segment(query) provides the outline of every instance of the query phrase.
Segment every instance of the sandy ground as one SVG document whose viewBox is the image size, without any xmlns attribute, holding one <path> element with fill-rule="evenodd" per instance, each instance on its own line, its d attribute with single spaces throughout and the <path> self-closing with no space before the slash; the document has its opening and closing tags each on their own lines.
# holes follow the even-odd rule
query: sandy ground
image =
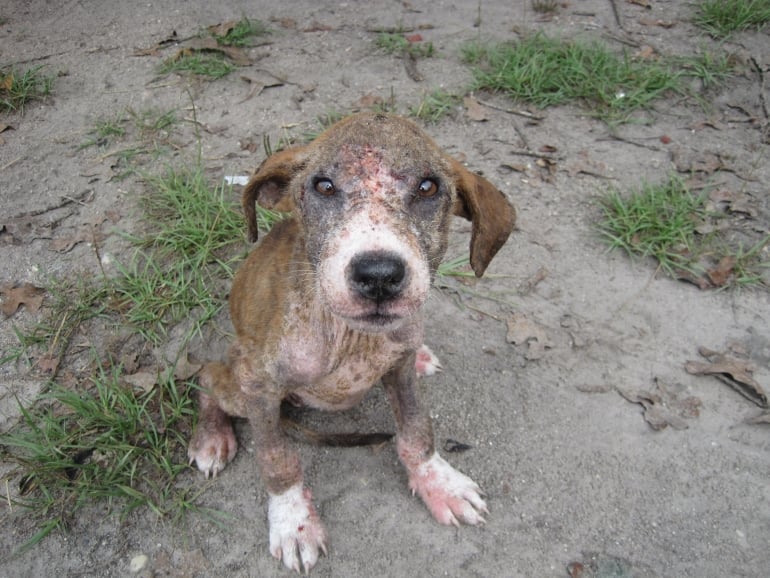
<svg viewBox="0 0 770 578">
<path fill-rule="evenodd" d="M 491 513 L 485 528 L 441 528 L 410 492 L 392 445 L 380 451 L 302 448 L 306 477 L 330 534 L 330 554 L 313 569 L 314 576 L 567 576 L 570 568 L 575 576 L 766 576 L 770 567 L 770 441 L 767 426 L 744 423 L 761 410 L 715 378 L 688 375 L 684 363 L 698 357 L 698 348 L 742 350 L 756 365 L 755 379 L 770 384 L 769 294 L 761 290 L 710 292 L 654 274 L 652 265 L 607 252 L 593 227 L 600 212 L 594 199 L 611 184 L 624 190 L 691 166 L 681 159 L 722 159 L 703 179 L 751 196 L 755 230 L 767 232 L 770 165 L 761 127 L 760 80 L 750 65 L 723 90 L 706 95 L 706 107 L 679 96 L 667 99 L 646 115 L 652 122 L 623 125 L 614 140 L 605 125 L 575 106 L 547 109 L 538 123 L 504 110 L 518 107 L 499 95 L 477 95 L 491 105 L 486 122 L 472 121 L 460 107 L 452 117 L 426 128 L 442 146 L 499 185 L 519 208 L 519 227 L 474 291 L 504 296 L 505 304 L 460 293 L 435 293 L 427 308 L 427 341 L 442 360 L 444 372 L 423 382 L 440 446 L 448 437 L 472 445 L 472 450 L 447 456 L 486 490 Z M 525 30 L 594 38 L 634 51 L 647 45 L 664 54 L 687 55 L 717 44 L 698 34 L 689 21 L 692 8 L 686 1 L 614 2 L 595 0 L 571 0 L 549 21 L 540 20 L 528 2 L 480 1 L 342 2 L 190 1 L 146 2 L 11 0 L 0 7 L 0 65 L 41 65 L 56 77 L 54 96 L 0 121 L 14 127 L 0 135 L 0 190 L 3 219 L 33 214 L 56 223 L 44 235 L 2 245 L 0 281 L 44 283 L 53 276 L 97 270 L 93 247 L 81 242 L 65 253 L 51 249 L 53 240 L 70 237 L 110 209 L 122 214 L 118 229 L 137 230 L 135 199 L 144 186 L 138 178 L 114 179 L 118 170 L 104 150 L 78 148 L 97 120 L 126 110 L 173 109 L 190 118 L 193 100 L 202 131 L 202 158 L 212 180 L 251 171 L 262 159 L 261 138 L 316 129 L 318 115 L 358 107 L 372 96 L 393 100 L 403 114 L 437 88 L 463 93 L 472 78 L 458 50 L 473 39 L 506 40 Z M 67 534 L 56 534 L 22 557 L 8 555 L 35 530 L 23 512 L 3 502 L 0 576 L 129 576 L 135 556 L 148 556 L 140 576 L 266 576 L 286 574 L 267 551 L 265 497 L 250 454 L 249 428 L 238 428 L 244 450 L 203 495 L 201 504 L 230 513 L 234 521 L 223 529 L 195 516 L 178 525 L 142 510 L 121 521 L 98 504 L 78 517 Z M 245 16 L 270 24 L 269 43 L 247 50 L 253 63 L 214 83 L 158 75 L 155 67 L 177 49 L 137 56 L 168 37 L 189 38 L 206 26 Z M 413 29 L 434 45 L 437 55 L 417 62 L 422 81 L 411 79 L 402 60 L 374 48 L 378 28 Z M 690 397 L 698 411 L 657 432 L 619 391 L 653 390 L 659 383 L 673 413 Z M 30 400 L 43 385 L 42 377 L 22 365 L 0 368 L 0 427 L 7 430 L 18 417 L 14 395 Z M 768 70 L 770 50 L 767 33 L 745 33 L 724 46 L 741 58 Z M 385 396 L 378 390 L 342 419 L 392 428 Z M 181 127 L 171 160 L 194 159 L 195 137 L 190 128 Z M 13 345 L 13 325 L 35 320 L 23 312 L 0 322 L 0 349 Z M 531 330 L 523 344 L 509 343 L 507 322 L 515 313 Z M 468 241 L 468 225 L 456 222 L 449 256 L 462 254 Z M 555 162 L 548 171 L 520 151 L 542 151 L 553 146 Z M 100 250 L 118 258 L 126 248 L 118 235 L 108 234 Z M 201 341 L 194 352 L 201 358 L 216 357 L 218 346 Z M 253 93 L 242 75 L 272 85 Z M 2 484 L 11 497 L 19 478 L 10 475 Z M 192 468 L 187 483 L 204 483 Z"/>
</svg>

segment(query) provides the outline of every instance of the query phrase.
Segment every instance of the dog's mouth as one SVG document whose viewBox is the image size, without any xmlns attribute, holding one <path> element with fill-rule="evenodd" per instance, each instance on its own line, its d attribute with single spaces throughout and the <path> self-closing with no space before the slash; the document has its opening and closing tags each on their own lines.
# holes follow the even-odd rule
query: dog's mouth
<svg viewBox="0 0 770 578">
<path fill-rule="evenodd" d="M 390 314 L 379 311 L 372 312 L 350 318 L 354 325 L 362 329 L 372 331 L 379 331 L 391 329 L 400 324 L 404 319 L 402 316 Z"/>
</svg>

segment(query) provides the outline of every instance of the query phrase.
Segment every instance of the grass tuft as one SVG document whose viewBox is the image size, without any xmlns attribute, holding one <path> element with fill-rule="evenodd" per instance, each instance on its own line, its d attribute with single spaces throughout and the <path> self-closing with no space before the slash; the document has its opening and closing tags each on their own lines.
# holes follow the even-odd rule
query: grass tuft
<svg viewBox="0 0 770 578">
<path fill-rule="evenodd" d="M 270 30 L 264 23 L 259 20 L 252 20 L 244 17 L 236 23 L 223 35 L 212 33 L 212 36 L 216 39 L 217 43 L 223 46 L 244 47 L 250 46 L 251 40 L 255 37 L 263 36 L 269 34 Z"/>
<path fill-rule="evenodd" d="M 226 76 L 236 69 L 236 66 L 227 60 L 224 55 L 216 53 L 184 52 L 177 57 L 169 59 L 163 62 L 157 71 L 161 74 L 177 73 L 184 74 L 189 74 L 206 77 L 213 79 L 218 79 Z"/>
<path fill-rule="evenodd" d="M 17 111 L 23 113 L 26 105 L 31 101 L 43 99 L 51 94 L 53 83 L 53 77 L 42 75 L 42 66 L 38 66 L 22 71 L 12 68 L 0 71 L 0 112 L 5 113 Z"/>
<path fill-rule="evenodd" d="M 21 426 L 0 437 L 4 458 L 16 463 L 27 473 L 21 479 L 19 504 L 41 517 L 40 529 L 21 549 L 30 548 L 55 529 L 68 527 L 79 510 L 97 500 L 107 500 L 111 510 L 124 516 L 139 507 L 147 507 L 160 515 L 195 509 L 190 489 L 177 485 L 177 477 L 188 467 L 185 455 L 186 437 L 193 415 L 192 401 L 186 390 L 192 385 L 176 383 L 170 376 L 159 376 L 159 383 L 149 391 L 139 391 L 120 382 L 120 367 L 109 368 L 102 364 L 90 384 L 75 391 L 55 383 L 32 410 L 21 407 L 23 418 Z"/>
<path fill-rule="evenodd" d="M 424 43 L 420 42 L 410 42 L 403 34 L 395 33 L 381 32 L 377 37 L 375 41 L 376 46 L 385 52 L 392 55 L 399 55 L 409 54 L 415 57 L 431 57 L 435 55 L 435 49 L 431 42 Z"/>
<path fill-rule="evenodd" d="M 706 196 L 693 194 L 679 177 L 673 176 L 668 181 L 655 185 L 645 184 L 638 190 L 625 195 L 614 189 L 607 192 L 600 200 L 602 216 L 597 228 L 611 249 L 622 249 L 631 257 L 653 257 L 665 273 L 674 278 L 689 281 L 704 289 L 765 284 L 762 274 L 769 266 L 767 252 L 770 236 L 765 237 L 748 249 L 740 243 L 728 242 L 717 227 L 709 227 L 709 221 L 720 219 L 725 216 L 707 211 Z"/>
<path fill-rule="evenodd" d="M 694 21 L 696 25 L 715 38 L 726 38 L 736 32 L 751 29 L 761 30 L 770 22 L 770 0 L 702 0 L 697 6 Z"/>
<path fill-rule="evenodd" d="M 436 123 L 452 113 L 461 102 L 460 97 L 442 90 L 437 90 L 424 95 L 418 106 L 414 107 L 410 109 L 410 115 L 427 123 Z"/>
<path fill-rule="evenodd" d="M 680 90 L 678 73 L 664 65 L 653 61 L 636 61 L 627 54 L 618 56 L 598 42 L 564 41 L 549 38 L 542 34 L 535 34 L 513 44 L 484 45 L 476 44 L 467 45 L 463 52 L 464 59 L 473 66 L 474 90 L 483 89 L 502 92 L 514 99 L 545 107 L 576 101 L 581 102 L 594 109 L 598 116 L 609 121 L 623 121 L 634 111 L 648 107 L 653 101 L 668 92 Z"/>
</svg>

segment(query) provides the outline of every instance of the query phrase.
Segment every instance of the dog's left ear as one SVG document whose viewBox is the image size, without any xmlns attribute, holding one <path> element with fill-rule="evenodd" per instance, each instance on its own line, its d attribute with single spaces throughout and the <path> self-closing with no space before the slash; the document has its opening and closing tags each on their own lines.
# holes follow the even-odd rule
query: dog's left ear
<svg viewBox="0 0 770 578">
<path fill-rule="evenodd" d="M 283 150 L 272 155 L 263 161 L 244 189 L 242 195 L 242 205 L 247 223 L 249 240 L 254 243 L 258 238 L 258 229 L 255 203 L 259 203 L 262 207 L 278 211 L 289 212 L 295 207 L 289 191 L 289 185 L 294 175 L 304 167 L 306 162 L 306 145 Z"/>
<path fill-rule="evenodd" d="M 472 233 L 470 247 L 470 263 L 477 277 L 481 277 L 492 259 L 508 238 L 515 224 L 516 212 L 513 206 L 497 188 L 484 178 L 469 171 L 457 161 L 450 158 L 451 165 L 458 196 L 454 208 L 454 214 L 472 221 Z"/>
</svg>

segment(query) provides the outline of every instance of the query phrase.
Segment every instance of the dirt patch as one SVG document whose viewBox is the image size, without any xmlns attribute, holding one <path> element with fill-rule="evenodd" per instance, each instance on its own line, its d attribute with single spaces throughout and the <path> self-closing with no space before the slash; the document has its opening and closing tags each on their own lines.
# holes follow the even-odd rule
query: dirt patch
<svg viewBox="0 0 770 578">
<path fill-rule="evenodd" d="M 452 105 L 450 115 L 427 128 L 438 143 L 504 189 L 520 211 L 518 229 L 471 292 L 460 281 L 435 294 L 428 307 L 427 340 L 445 370 L 423 384 L 441 447 L 448 438 L 472 447 L 447 457 L 486 489 L 491 515 L 484 529 L 438 527 L 410 492 L 394 451 L 302 449 L 307 479 L 331 536 L 331 552 L 314 570 L 315 576 L 407 575 L 563 576 L 581 569 L 603 575 L 666 576 L 760 576 L 770 567 L 770 515 L 766 509 L 770 445 L 766 425 L 745 423 L 762 410 L 716 377 L 690 375 L 685 366 L 703 349 L 732 352 L 766 392 L 770 381 L 770 302 L 765 290 L 710 292 L 654 274 L 654 264 L 607 252 L 594 227 L 601 212 L 595 199 L 611 184 L 625 191 L 677 172 L 745 204 L 742 234 L 749 240 L 769 233 L 767 109 L 770 47 L 767 32 L 742 33 L 721 47 L 693 28 L 689 3 L 578 1 L 564 4 L 548 19 L 524 2 L 356 2 L 232 3 L 49 3 L 33 0 L 0 8 L 0 65 L 40 65 L 55 77 L 54 95 L 1 118 L 0 163 L 2 286 L 13 291 L 20 310 L 0 323 L 0 350 L 17 347 L 16 327 L 28 327 L 38 319 L 36 287 L 48 287 L 52 279 L 113 273 L 131 251 L 123 233 L 144 230 L 136 200 L 146 189 L 145 178 L 129 169 L 160 170 L 167 164 L 201 163 L 212 182 L 251 172 L 264 157 L 262 143 L 319 131 L 319 117 L 384 104 L 405 115 L 436 88 L 464 96 L 472 74 L 459 55 L 462 44 L 476 39 L 506 40 L 528 31 L 599 39 L 618 49 L 679 56 L 691 55 L 705 47 L 730 51 L 740 71 L 723 87 L 693 97 L 674 95 L 614 131 L 576 105 L 534 111 L 492 93 Z M 241 453 L 200 498 L 200 504 L 233 516 L 223 527 L 197 515 L 178 523 L 141 509 L 121 520 L 106 502 L 81 510 L 66 533 L 55 533 L 27 554 L 9 558 L 37 529 L 24 511 L 4 500 L 0 553 L 7 576 L 73 575 L 86 576 L 262 576 L 281 572 L 268 553 L 264 491 L 256 478 L 247 426 L 240 424 Z M 158 72 L 158 66 L 208 27 L 245 16 L 263 21 L 273 30 L 263 43 L 240 49 L 238 69 L 215 82 Z M 74 388 L 92 369 L 89 349 L 112 349 L 117 358 L 159 367 L 174 359 L 184 327 L 170 328 L 168 341 L 152 350 L 107 323 L 75 336 L 76 351 L 62 366 Z M 45 366 L 36 356 L 0 367 L 0 429 L 7 430 L 20 418 L 16 398 L 28 404 L 47 384 Z M 360 407 L 333 420 L 390 430 L 390 409 L 377 390 Z M 414 43 L 433 43 L 432 57 L 395 55 L 376 46 L 381 31 L 404 31 Z M 228 321 L 223 317 L 190 346 L 190 356 L 200 361 L 220 356 Z M 456 221 L 448 258 L 467 252 L 469 226 Z M 122 120 L 130 135 L 101 137 L 93 132 L 99 121 Z M 15 498 L 21 474 L 3 464 L 4 492 Z M 179 483 L 203 487 L 201 476 L 191 468 Z M 169 127 L 160 122 L 165 111 L 174 111 L 178 122 Z"/>
</svg>

